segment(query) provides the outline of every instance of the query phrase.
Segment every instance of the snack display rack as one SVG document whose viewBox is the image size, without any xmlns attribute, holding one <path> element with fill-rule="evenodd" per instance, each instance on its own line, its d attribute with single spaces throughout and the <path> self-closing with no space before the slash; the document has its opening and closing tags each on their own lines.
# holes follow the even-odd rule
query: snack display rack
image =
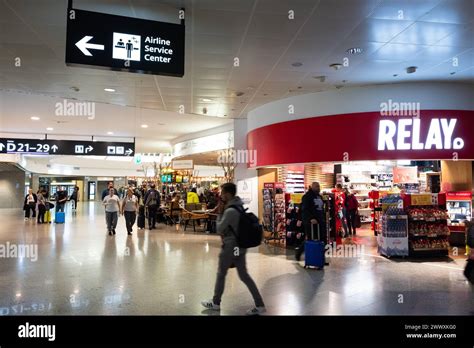
<svg viewBox="0 0 474 348">
<path fill-rule="evenodd" d="M 447 255 L 449 250 L 449 241 L 448 243 L 449 229 L 447 223 L 448 219 L 448 215 L 445 207 L 446 203 L 446 196 L 444 193 L 436 194 L 427 193 L 429 194 L 411 194 L 404 197 L 405 210 L 408 216 L 408 227 L 409 235 L 410 255 L 413 256 L 431 254 L 440 254 Z"/>
</svg>

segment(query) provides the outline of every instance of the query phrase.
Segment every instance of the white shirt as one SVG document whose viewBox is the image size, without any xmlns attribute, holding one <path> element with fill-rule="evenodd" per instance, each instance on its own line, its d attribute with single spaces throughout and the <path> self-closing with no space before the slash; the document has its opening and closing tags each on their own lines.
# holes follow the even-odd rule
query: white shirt
<svg viewBox="0 0 474 348">
<path fill-rule="evenodd" d="M 136 211 L 136 204 L 138 200 L 136 196 L 134 195 L 130 196 L 132 197 L 125 196 L 125 197 L 122 202 L 124 205 L 124 211 Z"/>
<path fill-rule="evenodd" d="M 114 194 L 113 196 L 107 195 L 102 202 L 106 204 L 105 211 L 108 212 L 118 212 L 119 210 L 119 204 L 120 200 L 118 196 Z"/>
</svg>

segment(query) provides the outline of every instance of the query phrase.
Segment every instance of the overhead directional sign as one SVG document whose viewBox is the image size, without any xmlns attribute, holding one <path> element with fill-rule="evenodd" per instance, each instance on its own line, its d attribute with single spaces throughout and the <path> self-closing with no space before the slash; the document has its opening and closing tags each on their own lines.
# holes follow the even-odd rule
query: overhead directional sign
<svg viewBox="0 0 474 348">
<path fill-rule="evenodd" d="M 135 153 L 135 143 L 111 142 L 75 141 L 67 140 L 49 140 L 27 139 L 16 139 L 0 138 L 0 153 L 21 153 L 38 154 L 61 155 L 106 156 L 133 156 Z"/>
<path fill-rule="evenodd" d="M 112 15 L 69 8 L 67 16 L 66 64 L 72 66 L 92 66 L 106 69 L 160 75 L 176 76 L 180 77 L 184 75 L 185 29 L 184 25 L 180 24 L 169 23 Z"/>
</svg>

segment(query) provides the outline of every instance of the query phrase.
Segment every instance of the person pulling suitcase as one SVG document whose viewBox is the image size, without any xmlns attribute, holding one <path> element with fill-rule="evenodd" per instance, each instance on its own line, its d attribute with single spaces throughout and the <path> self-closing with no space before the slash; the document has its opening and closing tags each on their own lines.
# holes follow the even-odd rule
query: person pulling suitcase
<svg viewBox="0 0 474 348">
<path fill-rule="evenodd" d="M 323 251 L 324 249 L 327 237 L 327 232 L 325 215 L 324 202 L 323 198 L 320 193 L 320 186 L 319 182 L 313 182 L 311 185 L 311 189 L 305 193 L 302 199 L 302 216 L 305 234 L 306 239 L 310 241 L 314 239 L 313 233 L 315 224 L 319 230 L 318 240 L 323 243 Z M 295 250 L 295 257 L 297 261 L 300 261 L 302 255 L 305 250 L 305 241 L 303 237 L 300 244 Z"/>
</svg>

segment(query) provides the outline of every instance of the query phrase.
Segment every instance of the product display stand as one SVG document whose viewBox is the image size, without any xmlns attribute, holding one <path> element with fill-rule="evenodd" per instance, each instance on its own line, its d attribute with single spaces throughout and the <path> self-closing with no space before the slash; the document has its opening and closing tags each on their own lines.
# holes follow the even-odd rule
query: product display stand
<svg viewBox="0 0 474 348">
<path fill-rule="evenodd" d="M 265 183 L 263 191 L 263 203 L 264 207 L 263 222 L 265 232 L 270 232 L 270 235 L 263 240 L 267 243 L 272 240 L 275 240 L 281 242 L 285 241 L 286 229 L 286 225 L 285 198 L 283 192 L 284 185 L 280 183 Z"/>
<path fill-rule="evenodd" d="M 404 257 L 409 255 L 408 230 L 408 217 L 403 209 L 403 199 L 398 195 L 391 195 L 381 199 L 381 233 L 377 235 L 378 251 L 379 253 L 387 257 L 396 256 L 400 256 Z"/>
<path fill-rule="evenodd" d="M 304 230 L 302 222 L 301 211 L 301 200 L 302 194 L 289 194 L 285 194 L 286 212 L 286 246 L 288 247 L 297 245 L 304 237 Z"/>
<path fill-rule="evenodd" d="M 445 194 L 411 194 L 405 199 L 408 218 L 409 239 L 410 249 L 410 256 L 420 256 L 443 255 L 447 255 L 449 250 L 449 244 L 448 239 L 449 233 L 449 229 L 447 225 L 448 215 L 443 205 L 445 204 L 446 198 Z"/>
</svg>

